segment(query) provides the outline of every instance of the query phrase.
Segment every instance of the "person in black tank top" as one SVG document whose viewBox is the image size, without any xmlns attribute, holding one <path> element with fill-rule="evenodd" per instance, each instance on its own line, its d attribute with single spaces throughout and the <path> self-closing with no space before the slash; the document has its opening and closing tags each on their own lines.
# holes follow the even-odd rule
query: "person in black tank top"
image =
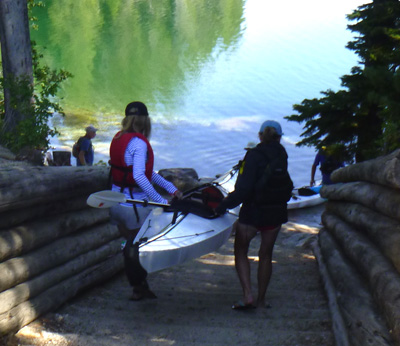
<svg viewBox="0 0 400 346">
<path fill-rule="evenodd" d="M 287 222 L 287 203 L 290 199 L 293 187 L 293 183 L 287 169 L 287 161 L 288 157 L 285 149 L 280 143 L 282 132 L 280 124 L 275 121 L 269 120 L 262 124 L 259 132 L 260 142 L 255 148 L 249 150 L 240 165 L 239 174 L 235 186 L 235 190 L 226 197 L 214 211 L 218 214 L 222 214 L 227 210 L 242 204 L 238 220 L 235 225 L 236 230 L 234 247 L 235 255 L 235 265 L 243 292 L 243 299 L 234 304 L 231 308 L 240 310 L 266 306 L 265 297 L 272 272 L 272 253 L 277 236 L 282 224 Z M 258 297 L 254 299 L 251 288 L 249 260 L 247 256 L 250 242 L 259 231 L 261 235 L 261 243 L 259 251 L 258 280 Z"/>
</svg>

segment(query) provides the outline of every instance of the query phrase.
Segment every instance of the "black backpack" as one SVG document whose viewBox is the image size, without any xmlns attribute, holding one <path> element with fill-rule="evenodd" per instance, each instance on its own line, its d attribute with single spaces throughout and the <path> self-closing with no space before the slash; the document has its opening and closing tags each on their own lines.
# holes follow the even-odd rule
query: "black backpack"
<svg viewBox="0 0 400 346">
<path fill-rule="evenodd" d="M 266 156 L 269 162 L 265 168 L 261 176 L 256 183 L 255 201 L 260 204 L 286 203 L 290 200 L 294 186 L 291 178 L 287 170 L 287 154 L 282 146 L 279 154 L 275 157 L 271 158 L 269 155 L 262 151 L 258 151 Z"/>
<path fill-rule="evenodd" d="M 80 148 L 80 144 L 83 137 L 80 137 L 74 144 L 72 148 L 72 155 L 76 158 L 80 157 L 79 156 Z"/>
</svg>

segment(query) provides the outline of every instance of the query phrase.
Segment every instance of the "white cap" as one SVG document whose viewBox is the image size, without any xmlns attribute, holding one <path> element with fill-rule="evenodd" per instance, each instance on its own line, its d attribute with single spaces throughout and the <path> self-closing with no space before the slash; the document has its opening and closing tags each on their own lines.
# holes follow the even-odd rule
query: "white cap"
<svg viewBox="0 0 400 346">
<path fill-rule="evenodd" d="M 87 131 L 85 132 L 97 132 L 95 131 L 99 130 L 92 125 L 88 125 L 90 126 L 87 126 L 85 130 Z"/>
</svg>

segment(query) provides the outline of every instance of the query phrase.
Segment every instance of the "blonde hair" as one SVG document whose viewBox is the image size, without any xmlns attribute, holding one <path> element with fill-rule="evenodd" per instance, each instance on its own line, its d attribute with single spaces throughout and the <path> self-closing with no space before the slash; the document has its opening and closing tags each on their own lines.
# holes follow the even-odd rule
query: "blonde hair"
<svg viewBox="0 0 400 346">
<path fill-rule="evenodd" d="M 277 130 L 273 127 L 266 127 L 262 133 L 261 132 L 259 133 L 260 139 L 262 142 L 266 143 L 270 142 L 275 141 L 279 142 L 282 136 L 278 135 Z"/>
<path fill-rule="evenodd" d="M 143 135 L 147 138 L 149 139 L 151 134 L 151 123 L 150 118 L 149 116 L 137 115 L 129 115 L 131 116 L 127 116 L 123 119 L 121 123 L 122 126 L 121 130 L 121 134 L 124 133 L 133 133 L 131 132 L 139 133 Z"/>
</svg>

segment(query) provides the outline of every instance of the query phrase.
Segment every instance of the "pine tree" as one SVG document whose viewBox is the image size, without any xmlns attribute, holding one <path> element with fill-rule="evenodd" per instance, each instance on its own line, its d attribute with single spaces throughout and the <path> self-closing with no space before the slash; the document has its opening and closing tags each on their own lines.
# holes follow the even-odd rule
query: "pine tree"
<svg viewBox="0 0 400 346">
<path fill-rule="evenodd" d="M 323 92 L 324 97 L 310 100 L 306 99 L 292 108 L 299 113 L 286 117 L 289 121 L 305 122 L 304 131 L 301 136 L 305 138 L 296 144 L 300 146 L 305 145 L 321 148 L 339 144 L 345 146 L 348 159 L 354 157 L 357 162 L 372 158 L 390 151 L 399 146 L 400 134 L 400 78 L 399 74 L 400 52 L 400 2 L 396 0 L 376 0 L 371 3 L 360 6 L 347 19 L 358 22 L 347 26 L 351 31 L 360 34 L 355 40 L 348 43 L 347 48 L 355 51 L 360 58 L 360 65 L 353 67 L 350 74 L 341 77 L 341 85 L 346 89 L 335 92 L 331 90 Z"/>
</svg>

